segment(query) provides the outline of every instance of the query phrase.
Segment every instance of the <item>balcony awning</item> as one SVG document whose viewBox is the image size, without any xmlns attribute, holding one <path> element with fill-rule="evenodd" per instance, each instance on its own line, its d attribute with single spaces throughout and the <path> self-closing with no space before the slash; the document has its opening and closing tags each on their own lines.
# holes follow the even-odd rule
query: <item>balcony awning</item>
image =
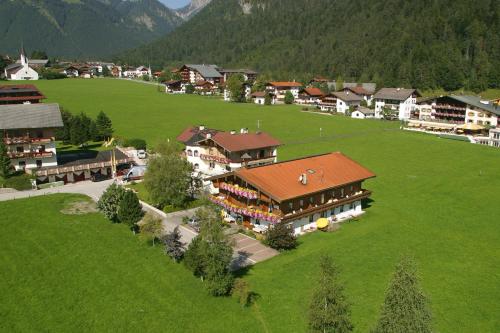
<svg viewBox="0 0 500 333">
<path fill-rule="evenodd" d="M 479 131 L 484 129 L 484 127 L 483 126 L 471 123 L 467 123 L 457 127 L 464 130 L 476 131 Z"/>
</svg>

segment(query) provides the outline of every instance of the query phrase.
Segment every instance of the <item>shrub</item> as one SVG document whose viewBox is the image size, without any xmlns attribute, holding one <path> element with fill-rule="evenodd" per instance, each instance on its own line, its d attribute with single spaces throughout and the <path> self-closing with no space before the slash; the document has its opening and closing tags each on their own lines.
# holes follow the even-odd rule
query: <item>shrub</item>
<svg viewBox="0 0 500 333">
<path fill-rule="evenodd" d="M 126 147 L 133 147 L 138 150 L 146 150 L 147 146 L 146 140 L 138 138 L 133 138 L 131 139 L 125 139 L 123 142 L 123 146 Z"/>
<path fill-rule="evenodd" d="M 297 247 L 297 240 L 291 227 L 283 223 L 278 223 L 268 230 L 266 234 L 266 238 L 265 243 L 271 247 L 278 250 L 289 250 Z"/>
<path fill-rule="evenodd" d="M 181 236 L 179 232 L 179 228 L 177 225 L 173 231 L 167 234 L 163 238 L 163 242 L 165 246 L 165 253 L 172 258 L 176 262 L 180 260 L 184 254 L 183 247 L 184 244 L 181 241 Z"/>
<path fill-rule="evenodd" d="M 114 183 L 108 187 L 99 200 L 97 204 L 98 209 L 110 220 L 114 222 L 119 222 L 117 216 L 120 203 L 126 191 L 121 187 Z"/>
<path fill-rule="evenodd" d="M 163 221 L 155 216 L 151 214 L 147 214 L 144 218 L 139 227 L 140 233 L 143 237 L 152 240 L 153 246 L 155 245 L 155 241 L 161 238 L 163 230 Z"/>
</svg>

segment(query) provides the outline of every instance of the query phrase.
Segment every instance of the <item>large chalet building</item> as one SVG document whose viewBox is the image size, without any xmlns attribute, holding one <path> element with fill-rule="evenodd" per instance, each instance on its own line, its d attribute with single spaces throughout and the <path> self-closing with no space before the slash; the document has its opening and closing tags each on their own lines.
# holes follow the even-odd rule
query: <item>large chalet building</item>
<svg viewBox="0 0 500 333">
<path fill-rule="evenodd" d="M 277 148 L 282 144 L 277 140 L 265 132 L 250 133 L 245 128 L 238 132 L 234 131 L 227 132 L 208 128 L 204 126 L 190 127 L 183 131 L 176 139 L 185 145 L 185 155 L 187 159 L 193 166 L 194 171 L 199 173 L 202 178 L 221 174 L 235 170 L 245 166 L 253 166 L 269 164 L 277 161 Z"/>
<path fill-rule="evenodd" d="M 57 162 L 55 138 L 55 131 L 59 128 L 63 128 L 63 123 L 60 110 L 58 104 L 41 104 L 32 104 L 0 105 L 0 131 L 2 134 L 2 139 L 7 148 L 10 159 L 13 166 L 16 170 L 20 170 L 40 168 L 44 167 L 57 166 Z"/>
<path fill-rule="evenodd" d="M 362 207 L 362 201 L 370 196 L 371 192 L 363 188 L 363 181 L 375 177 L 375 174 L 341 153 L 331 153 L 256 167 L 246 167 L 210 178 L 215 191 L 210 200 L 221 207 L 224 212 L 243 222 L 245 227 L 259 231 L 264 231 L 274 224 L 279 223 L 285 223 L 293 228 L 295 234 L 299 234 L 316 229 L 317 223 L 320 218 L 327 218 L 331 224 L 363 214 Z"/>
<path fill-rule="evenodd" d="M 383 118 L 384 114 L 384 110 L 389 110 L 397 115 L 400 120 L 409 120 L 413 111 L 414 112 L 416 108 L 416 102 L 418 97 L 421 97 L 420 93 L 415 89 L 395 88 L 381 88 L 373 97 L 375 104 L 375 113 L 377 118 Z"/>
<path fill-rule="evenodd" d="M 218 71 L 218 67 L 216 65 L 194 64 L 186 64 L 176 71 L 182 76 L 182 81 L 190 83 L 194 85 L 198 82 L 209 82 L 214 85 L 217 85 L 223 82 L 223 75 Z"/>
<path fill-rule="evenodd" d="M 0 85 L 0 105 L 13 104 L 34 104 L 39 103 L 46 98 L 34 85 Z"/>
</svg>

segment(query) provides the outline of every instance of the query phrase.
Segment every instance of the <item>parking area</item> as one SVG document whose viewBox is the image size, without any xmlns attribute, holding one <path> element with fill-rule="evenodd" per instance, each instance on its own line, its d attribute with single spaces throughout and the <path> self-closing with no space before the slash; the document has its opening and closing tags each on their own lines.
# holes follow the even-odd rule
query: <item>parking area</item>
<svg viewBox="0 0 500 333">
<path fill-rule="evenodd" d="M 231 237 L 234 242 L 233 250 L 234 248 L 234 255 L 233 268 L 239 268 L 254 264 L 271 258 L 279 254 L 279 252 L 262 244 L 261 242 L 255 239 L 240 233 L 238 233 L 231 236 Z"/>
</svg>

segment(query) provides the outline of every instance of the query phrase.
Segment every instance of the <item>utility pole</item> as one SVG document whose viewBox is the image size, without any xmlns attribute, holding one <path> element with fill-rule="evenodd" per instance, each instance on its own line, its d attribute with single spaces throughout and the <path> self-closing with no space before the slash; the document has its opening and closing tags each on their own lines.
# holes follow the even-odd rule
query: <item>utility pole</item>
<svg viewBox="0 0 500 333">
<path fill-rule="evenodd" d="M 257 120 L 257 129 L 260 129 L 260 120 Z"/>
</svg>

